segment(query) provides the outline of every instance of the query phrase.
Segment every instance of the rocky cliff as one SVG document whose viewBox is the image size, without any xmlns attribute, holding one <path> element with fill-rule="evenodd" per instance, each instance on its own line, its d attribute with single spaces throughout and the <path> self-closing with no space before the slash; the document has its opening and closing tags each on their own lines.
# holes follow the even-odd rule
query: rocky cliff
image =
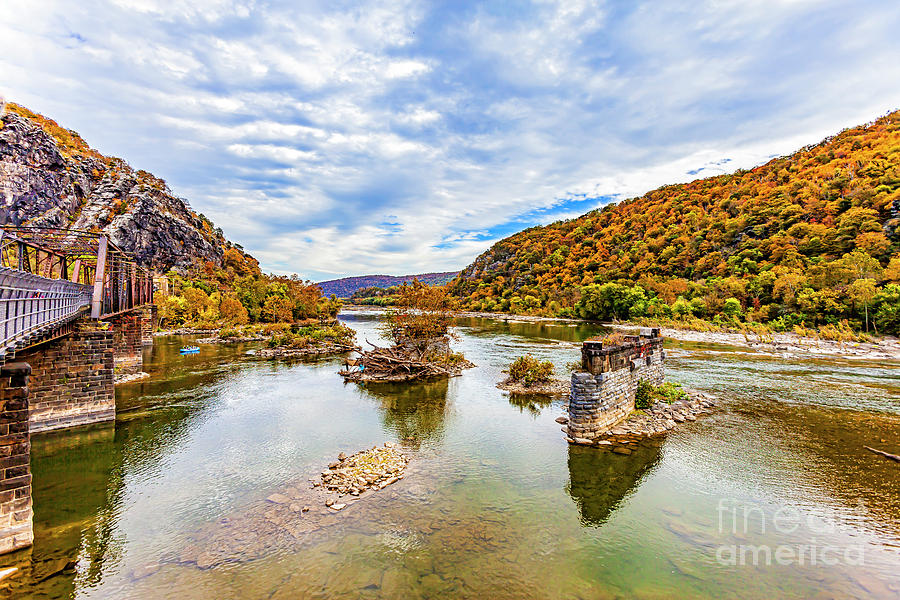
<svg viewBox="0 0 900 600">
<path fill-rule="evenodd" d="M 209 261 L 221 266 L 225 249 L 232 246 L 208 219 L 192 210 L 186 201 L 173 195 L 164 181 L 144 171 L 132 169 L 124 160 L 103 155 L 89 147 L 77 133 L 63 128 L 53 121 L 16 104 L 8 104 L 0 110 L 0 224 L 47 226 L 105 232 L 118 247 L 133 254 L 141 264 L 162 271 L 175 267 L 187 267 L 196 262 Z"/>
</svg>

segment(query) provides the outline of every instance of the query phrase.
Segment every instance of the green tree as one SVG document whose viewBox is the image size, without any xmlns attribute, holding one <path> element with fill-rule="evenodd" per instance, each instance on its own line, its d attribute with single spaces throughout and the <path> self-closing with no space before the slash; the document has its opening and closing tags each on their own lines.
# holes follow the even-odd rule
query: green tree
<svg viewBox="0 0 900 600">
<path fill-rule="evenodd" d="M 742 312 L 742 307 L 740 301 L 733 297 L 727 299 L 724 304 L 722 311 L 722 315 L 723 314 L 729 317 L 735 318 L 740 316 Z"/>
<path fill-rule="evenodd" d="M 848 288 L 848 296 L 857 308 L 861 303 L 864 307 L 865 319 L 865 329 L 868 333 L 868 312 L 869 306 L 872 302 L 877 292 L 876 283 L 874 279 L 868 278 L 855 280 Z"/>
<path fill-rule="evenodd" d="M 894 335 L 900 334 L 900 284 L 892 284 L 885 285 L 881 291 L 877 293 L 873 300 L 874 314 L 874 320 L 877 326 L 880 327 L 882 332 Z"/>
<path fill-rule="evenodd" d="M 627 319 L 633 316 L 641 316 L 647 313 L 648 298 L 645 291 L 640 285 L 631 287 L 616 283 L 605 283 L 601 284 L 591 284 L 583 287 L 581 300 L 577 303 L 576 309 L 582 318 L 601 320 L 611 320 Z"/>
<path fill-rule="evenodd" d="M 683 318 L 691 314 L 691 305 L 683 296 L 679 296 L 673 304 L 671 310 L 672 314 L 678 318 Z"/>
</svg>

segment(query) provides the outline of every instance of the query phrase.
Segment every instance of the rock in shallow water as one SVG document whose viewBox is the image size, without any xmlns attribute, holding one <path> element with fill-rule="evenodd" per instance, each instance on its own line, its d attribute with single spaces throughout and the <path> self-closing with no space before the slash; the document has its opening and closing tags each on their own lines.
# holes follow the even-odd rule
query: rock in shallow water
<svg viewBox="0 0 900 600">
<path fill-rule="evenodd" d="M 152 575 L 159 571 L 161 567 L 159 563 L 151 563 L 137 568 L 132 571 L 132 578 L 136 580 Z"/>
</svg>

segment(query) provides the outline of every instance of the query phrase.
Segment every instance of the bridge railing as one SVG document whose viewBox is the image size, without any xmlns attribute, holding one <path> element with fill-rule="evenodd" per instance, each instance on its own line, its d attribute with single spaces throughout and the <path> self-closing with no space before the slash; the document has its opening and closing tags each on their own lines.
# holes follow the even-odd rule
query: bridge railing
<svg viewBox="0 0 900 600">
<path fill-rule="evenodd" d="M 152 274 L 136 264 L 132 257 L 117 247 L 105 236 L 98 233 L 52 228 L 26 227 L 3 227 L 0 231 L 0 355 L 40 338 L 50 330 L 89 312 L 91 318 L 102 319 L 152 302 Z"/>
<path fill-rule="evenodd" d="M 17 271 L 4 267 L 0 267 L 0 340 L 0 358 L 4 358 L 10 352 L 29 344 L 33 340 L 54 329 L 86 313 L 89 309 L 92 292 L 91 286 L 67 281 L 47 279 L 37 275 Z"/>
</svg>

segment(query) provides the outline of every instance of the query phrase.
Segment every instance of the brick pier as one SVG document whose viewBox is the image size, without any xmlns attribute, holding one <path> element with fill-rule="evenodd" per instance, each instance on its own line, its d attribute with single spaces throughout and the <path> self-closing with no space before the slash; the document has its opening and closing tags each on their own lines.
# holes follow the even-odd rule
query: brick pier
<svg viewBox="0 0 900 600">
<path fill-rule="evenodd" d="M 32 433 L 115 419 L 115 398 L 113 380 L 114 353 L 113 332 L 97 322 L 82 321 L 72 334 L 36 347 L 29 351 L 20 354 L 20 359 L 28 362 L 32 366 L 30 383 L 29 414 Z"/>
<path fill-rule="evenodd" d="M 4 365 L 0 370 L 0 553 L 5 553 L 29 546 L 33 543 L 33 519 L 31 490 L 28 385 L 31 368 L 27 363 L 18 362 Z"/>
<path fill-rule="evenodd" d="M 642 328 L 640 335 L 624 336 L 623 343 L 611 346 L 605 345 L 599 341 L 585 340 L 582 349 L 582 372 L 572 373 L 569 407 L 568 439 L 575 443 L 588 443 L 626 418 L 635 410 L 635 395 L 639 381 L 647 380 L 654 385 L 661 385 L 664 377 L 662 338 L 657 328 Z"/>
</svg>

